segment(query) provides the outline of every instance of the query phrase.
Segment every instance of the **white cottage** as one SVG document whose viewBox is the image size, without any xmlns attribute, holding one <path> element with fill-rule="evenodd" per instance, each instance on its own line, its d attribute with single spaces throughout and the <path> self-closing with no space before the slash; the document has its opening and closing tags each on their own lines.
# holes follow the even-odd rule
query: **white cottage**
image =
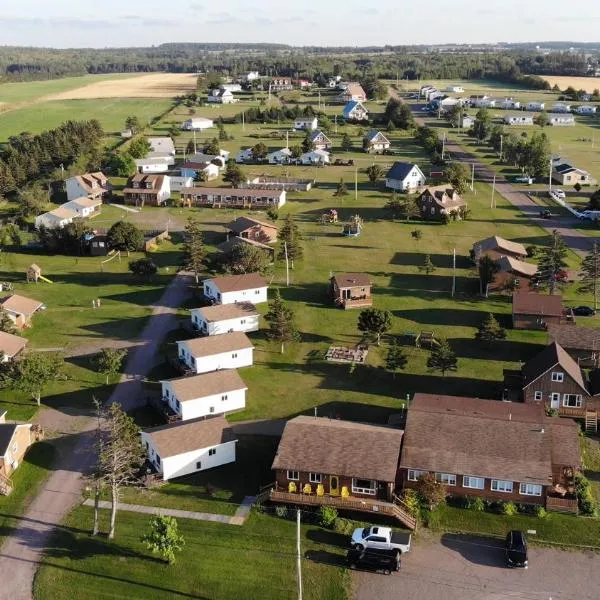
<svg viewBox="0 0 600 600">
<path fill-rule="evenodd" d="M 552 126 L 571 126 L 575 125 L 575 117 L 571 114 L 557 114 L 553 113 L 548 115 L 548 123 Z"/>
<path fill-rule="evenodd" d="M 575 108 L 574 112 L 581 115 L 591 115 L 596 113 L 597 109 L 597 107 L 593 105 L 582 105 Z"/>
<path fill-rule="evenodd" d="M 426 181 L 426 177 L 419 167 L 415 164 L 411 163 L 396 161 L 392 166 L 386 175 L 386 188 L 398 191 L 413 191 L 424 185 Z"/>
<path fill-rule="evenodd" d="M 250 303 L 255 304 L 267 301 L 268 282 L 258 273 L 249 273 L 247 274 L 225 276 L 204 280 L 203 284 L 204 292 L 204 296 L 211 301 L 218 304 Z"/>
<path fill-rule="evenodd" d="M 286 164 L 290 162 L 292 155 L 292 151 L 288 148 L 283 148 L 281 149 L 267 154 L 267 160 L 269 164 Z"/>
<path fill-rule="evenodd" d="M 360 101 L 349 101 L 345 106 L 343 110 L 343 117 L 348 120 L 352 120 L 359 121 L 368 120 L 368 111 Z"/>
<path fill-rule="evenodd" d="M 534 124 L 533 116 L 521 113 L 513 113 L 504 115 L 503 120 L 507 125 L 516 126 L 530 126 Z"/>
<path fill-rule="evenodd" d="M 300 158 L 301 165 L 324 165 L 330 163 L 330 155 L 328 151 L 318 149 L 313 151 L 302 154 Z"/>
<path fill-rule="evenodd" d="M 235 370 L 223 370 L 209 373 L 162 381 L 162 400 L 184 421 L 198 418 L 223 414 L 245 408 L 247 386 Z"/>
<path fill-rule="evenodd" d="M 165 481 L 234 462 L 236 458 L 236 437 L 223 416 L 209 419 L 200 419 L 172 424 L 145 430 L 141 432 L 142 443 L 146 450 L 150 461 Z"/>
<path fill-rule="evenodd" d="M 253 304 L 249 303 L 235 303 L 233 304 L 218 304 L 211 306 L 192 309 L 191 314 L 192 326 L 202 334 L 210 336 L 237 331 L 246 332 L 258 331 L 259 327 L 259 314 Z"/>
<path fill-rule="evenodd" d="M 313 131 L 317 129 L 318 125 L 318 121 L 317 117 L 299 117 L 295 119 L 294 124 L 294 130 L 306 130 Z"/>
<path fill-rule="evenodd" d="M 193 131 L 202 131 L 206 129 L 211 128 L 215 125 L 212 119 L 201 117 L 195 117 L 186 120 L 182 125 L 182 130 Z"/>
<path fill-rule="evenodd" d="M 526 110 L 531 111 L 540 112 L 544 110 L 545 108 L 545 103 L 541 102 L 528 102 L 526 105 Z"/>
<path fill-rule="evenodd" d="M 136 170 L 140 173 L 148 173 L 153 174 L 169 172 L 169 167 L 174 164 L 172 158 L 162 155 L 153 157 L 151 156 L 140 159 L 135 159 Z"/>
<path fill-rule="evenodd" d="M 372 152 L 377 153 L 382 152 L 390 148 L 390 142 L 388 138 L 380 131 L 376 130 L 370 130 L 366 135 L 363 141 L 363 147 L 366 152 Z"/>
<path fill-rule="evenodd" d="M 244 332 L 233 332 L 224 334 L 181 341 L 177 342 L 179 359 L 191 370 L 198 374 L 225 369 L 235 369 L 253 365 L 253 353 L 254 347 Z"/>
</svg>

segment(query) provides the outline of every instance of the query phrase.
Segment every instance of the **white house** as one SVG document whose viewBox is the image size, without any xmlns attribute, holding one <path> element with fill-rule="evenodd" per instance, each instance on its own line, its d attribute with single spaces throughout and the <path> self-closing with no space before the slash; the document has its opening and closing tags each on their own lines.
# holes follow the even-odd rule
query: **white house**
<svg viewBox="0 0 600 600">
<path fill-rule="evenodd" d="M 567 113 L 571 112 L 571 106 L 570 104 L 560 103 L 555 103 L 551 106 L 550 111 L 553 113 Z"/>
<path fill-rule="evenodd" d="M 235 100 L 232 92 L 226 89 L 221 88 L 217 88 L 210 91 L 210 92 L 206 100 L 210 103 L 227 104 L 232 104 Z"/>
<path fill-rule="evenodd" d="M 506 124 L 510 125 L 525 126 L 529 126 L 534 124 L 533 116 L 522 113 L 505 114 L 503 119 Z"/>
<path fill-rule="evenodd" d="M 360 121 L 364 120 L 368 120 L 368 111 L 360 101 L 349 101 L 344 107 L 343 111 L 343 115 L 344 119 Z"/>
<path fill-rule="evenodd" d="M 332 142 L 323 131 L 319 130 L 317 131 L 313 131 L 309 137 L 311 144 L 312 142 L 313 149 L 320 150 L 328 150 L 332 148 Z"/>
<path fill-rule="evenodd" d="M 141 432 L 142 443 L 146 450 L 150 461 L 165 481 L 234 462 L 236 458 L 236 439 L 233 431 L 223 416 L 209 419 L 199 419 L 167 425 L 146 430 Z"/>
<path fill-rule="evenodd" d="M 246 332 L 258 331 L 259 327 L 259 314 L 253 304 L 249 303 L 237 303 L 233 304 L 219 304 L 211 306 L 192 309 L 191 314 L 191 320 L 193 327 L 203 334 L 210 336 L 237 331 Z"/>
<path fill-rule="evenodd" d="M 68 201 L 83 197 L 96 198 L 104 198 L 110 194 L 110 186 L 108 182 L 108 178 L 101 172 L 96 172 L 75 176 L 67 179 L 65 183 Z"/>
<path fill-rule="evenodd" d="M 464 89 L 462 86 L 456 85 L 450 85 L 445 88 L 446 91 L 454 93 L 464 93 Z"/>
<path fill-rule="evenodd" d="M 492 100 L 492 98 L 486 95 L 472 95 L 469 99 L 470 105 L 477 108 L 484 108 L 489 107 Z"/>
<path fill-rule="evenodd" d="M 179 359 L 191 370 L 198 374 L 225 369 L 235 369 L 253 365 L 253 353 L 254 347 L 244 332 L 234 332 L 224 334 L 198 338 L 182 341 L 177 341 Z"/>
<path fill-rule="evenodd" d="M 545 108 L 545 103 L 541 102 L 528 102 L 526 106 L 526 110 L 530 111 L 539 112 L 543 111 Z"/>
<path fill-rule="evenodd" d="M 318 125 L 318 121 L 317 117 L 299 117 L 295 119 L 294 125 L 294 129 L 299 130 L 308 130 L 313 131 L 317 129 Z"/>
<path fill-rule="evenodd" d="M 207 181 L 213 180 L 219 176 L 220 170 L 219 166 L 211 162 L 193 161 L 191 160 L 184 163 L 180 168 L 180 175 L 183 177 L 194 179 L 199 172 L 204 173 Z"/>
<path fill-rule="evenodd" d="M 582 105 L 575 108 L 574 112 L 581 115 L 588 115 L 595 114 L 597 110 L 597 107 L 592 105 Z"/>
<path fill-rule="evenodd" d="M 102 204 L 101 199 L 95 199 L 83 197 L 68 202 L 62 205 L 63 208 L 74 211 L 79 218 L 86 218 L 90 217 L 99 211 Z"/>
<path fill-rule="evenodd" d="M 464 129 L 469 129 L 473 127 L 476 121 L 475 117 L 471 115 L 463 114 L 460 121 L 460 127 Z"/>
<path fill-rule="evenodd" d="M 171 191 L 180 191 L 184 188 L 191 187 L 193 184 L 193 178 L 189 176 L 169 176 L 170 182 L 170 187 Z"/>
<path fill-rule="evenodd" d="M 258 273 L 247 273 L 249 274 L 232 275 L 203 280 L 204 296 L 211 301 L 219 304 L 250 303 L 255 304 L 267 302 L 267 298 L 268 282 Z"/>
<path fill-rule="evenodd" d="M 203 374 L 161 381 L 162 389 L 162 400 L 184 421 L 198 418 L 223 414 L 245 408 L 247 386 L 235 370 L 222 370 Z"/>
<path fill-rule="evenodd" d="M 195 117 L 186 120 L 182 125 L 182 130 L 193 131 L 202 131 L 214 127 L 214 123 L 212 119 L 201 117 Z"/>
<path fill-rule="evenodd" d="M 156 157 L 148 157 L 141 159 L 135 159 L 136 170 L 140 173 L 163 173 L 168 171 L 170 166 L 171 160 L 164 156 L 158 156 Z"/>
<path fill-rule="evenodd" d="M 282 149 L 269 153 L 266 158 L 269 164 L 286 164 L 290 161 L 292 154 L 291 150 L 288 148 L 282 148 Z"/>
<path fill-rule="evenodd" d="M 235 159 L 236 163 L 252 162 L 254 159 L 252 148 L 248 148 L 240 150 Z"/>
<path fill-rule="evenodd" d="M 169 154 L 175 156 L 176 152 L 173 140 L 169 137 L 148 137 L 147 140 L 150 145 L 152 153 L 163 154 Z"/>
<path fill-rule="evenodd" d="M 243 82 L 250 83 L 260 78 L 260 75 L 258 71 L 247 71 L 249 72 L 242 73 L 238 78 L 238 80 Z"/>
<path fill-rule="evenodd" d="M 548 123 L 552 126 L 571 126 L 575 125 L 575 117 L 571 114 L 548 114 Z"/>
<path fill-rule="evenodd" d="M 232 93 L 238 92 L 242 91 L 242 86 L 238 83 L 225 83 L 220 86 L 221 89 L 228 91 Z"/>
<path fill-rule="evenodd" d="M 386 175 L 386 181 L 385 186 L 387 188 L 399 191 L 413 191 L 424 185 L 426 181 L 426 177 L 418 166 L 418 165 L 411 163 L 396 161 L 392 166 Z"/>
<path fill-rule="evenodd" d="M 366 135 L 363 142 L 363 146 L 366 152 L 376 152 L 374 153 L 382 152 L 389 149 L 391 144 L 388 138 L 380 131 L 374 130 L 370 130 Z"/>
<path fill-rule="evenodd" d="M 301 165 L 322 165 L 330 163 L 330 156 L 328 152 L 324 150 L 317 149 L 313 151 L 302 154 L 300 158 Z"/>
<path fill-rule="evenodd" d="M 40 229 L 42 226 L 48 229 L 62 228 L 71 223 L 77 217 L 77 213 L 73 209 L 64 208 L 64 204 L 53 210 L 36 216 L 35 221 L 35 225 L 36 229 Z"/>
<path fill-rule="evenodd" d="M 514 109 L 512 110 L 520 109 L 521 105 L 520 101 L 516 100 L 515 99 L 511 97 L 512 98 L 505 98 L 498 103 L 498 107 L 506 110 L 507 109 Z"/>
</svg>

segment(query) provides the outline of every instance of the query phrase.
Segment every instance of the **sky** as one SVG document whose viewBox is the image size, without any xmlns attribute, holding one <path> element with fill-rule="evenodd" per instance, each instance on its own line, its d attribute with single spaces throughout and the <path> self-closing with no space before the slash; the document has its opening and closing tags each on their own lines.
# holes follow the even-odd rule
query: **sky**
<svg viewBox="0 0 600 600">
<path fill-rule="evenodd" d="M 279 0 L 229 0 L 217 3 L 212 0 L 35 0 L 5 1 L 0 3 L 0 44 L 8 45 L 63 47 L 97 47 L 150 46 L 168 42 L 269 42 L 302 45 L 344 46 L 541 41 L 553 40 L 598 41 L 600 18 L 599 0 L 579 0 L 576 10 L 570 10 L 562 0 L 504 0 L 497 2 L 476 3 L 471 0 L 432 0 L 418 2 L 405 0 L 305 0 L 294 2 Z"/>
</svg>

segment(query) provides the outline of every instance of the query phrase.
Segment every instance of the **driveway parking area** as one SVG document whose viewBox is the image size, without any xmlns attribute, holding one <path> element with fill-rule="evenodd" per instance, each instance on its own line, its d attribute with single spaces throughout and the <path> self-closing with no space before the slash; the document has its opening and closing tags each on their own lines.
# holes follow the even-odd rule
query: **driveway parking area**
<svg viewBox="0 0 600 600">
<path fill-rule="evenodd" d="M 400 572 L 389 576 L 358 571 L 354 576 L 354 600 L 495 600 L 597 600 L 600 596 L 600 554 L 592 552 L 578 552 L 547 548 L 529 547 L 529 569 L 510 569 L 505 567 L 503 545 L 501 541 L 446 534 L 440 539 L 420 539 L 403 559 Z"/>
</svg>

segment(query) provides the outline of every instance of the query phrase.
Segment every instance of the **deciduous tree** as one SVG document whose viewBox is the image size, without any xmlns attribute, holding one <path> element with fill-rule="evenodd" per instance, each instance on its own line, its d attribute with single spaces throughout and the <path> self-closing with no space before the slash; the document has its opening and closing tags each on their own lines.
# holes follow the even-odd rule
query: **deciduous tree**
<svg viewBox="0 0 600 600">
<path fill-rule="evenodd" d="M 337 186 L 335 193 L 334 191 L 334 196 L 338 197 L 342 197 L 346 196 L 350 193 L 349 192 L 345 183 L 343 179 L 340 179 L 340 181 Z"/>
<path fill-rule="evenodd" d="M 258 272 L 264 274 L 268 271 L 271 260 L 271 253 L 267 250 L 244 243 L 234 246 L 225 260 L 225 264 L 228 271 L 234 274 L 241 274 Z"/>
<path fill-rule="evenodd" d="M 482 108 L 478 110 L 475 116 L 476 120 L 473 126 L 473 133 L 476 138 L 480 141 L 484 141 L 490 135 L 491 129 L 491 118 L 489 112 L 486 108 Z"/>
<path fill-rule="evenodd" d="M 151 150 L 151 146 L 147 139 L 143 137 L 137 137 L 130 142 L 128 149 L 128 153 L 135 159 L 139 159 L 143 158 L 148 155 Z"/>
<path fill-rule="evenodd" d="M 373 164 L 366 168 L 366 173 L 370 182 L 374 183 L 383 176 L 383 170 L 378 164 Z"/>
<path fill-rule="evenodd" d="M 267 146 L 263 143 L 259 141 L 252 149 L 252 154 L 255 161 L 261 160 L 265 158 L 268 152 Z"/>
<path fill-rule="evenodd" d="M 457 357 L 447 340 L 443 338 L 437 340 L 438 344 L 434 343 L 427 361 L 428 368 L 432 371 L 440 371 L 444 377 L 447 371 L 457 371 Z"/>
<path fill-rule="evenodd" d="M 15 322 L 10 318 L 5 310 L 0 309 L 0 331 L 6 333 L 13 335 L 20 335 L 20 331 L 16 327 Z"/>
<path fill-rule="evenodd" d="M 273 300 L 269 304 L 269 310 L 265 315 L 265 319 L 269 324 L 269 328 L 266 335 L 268 339 L 281 343 L 281 352 L 283 355 L 284 349 L 284 343 L 297 341 L 300 337 L 295 325 L 295 316 L 292 310 L 286 306 L 281 297 L 279 290 L 275 289 Z"/>
<path fill-rule="evenodd" d="M 424 264 L 418 267 L 419 271 L 423 272 L 427 275 L 431 274 L 431 273 L 435 272 L 436 268 L 431 259 L 430 255 L 426 253 L 424 261 Z"/>
<path fill-rule="evenodd" d="M 416 492 L 421 498 L 424 503 L 426 503 L 430 510 L 434 509 L 437 506 L 444 503 L 447 493 L 447 489 L 446 485 L 436 481 L 434 473 L 425 473 L 419 477 L 415 485 Z"/>
<path fill-rule="evenodd" d="M 149 532 L 142 536 L 141 540 L 145 545 L 147 549 L 152 551 L 152 553 L 161 555 L 168 564 L 174 564 L 176 560 L 175 553 L 182 551 L 184 544 L 184 537 L 179 533 L 178 524 L 175 518 L 170 516 L 157 515 L 151 518 L 149 525 Z"/>
<path fill-rule="evenodd" d="M 125 121 L 125 126 L 126 128 L 131 130 L 134 134 L 138 132 L 141 128 L 141 124 L 139 119 L 137 116 L 133 115 L 128 117 L 127 117 Z"/>
<path fill-rule="evenodd" d="M 121 177 L 131 177 L 136 171 L 136 165 L 133 157 L 127 152 L 123 152 L 121 153 L 114 153 L 109 160 L 109 170 L 114 176 Z"/>
<path fill-rule="evenodd" d="M 28 352 L 17 364 L 14 375 L 14 384 L 15 388 L 30 395 L 36 402 L 39 407 L 41 404 L 41 398 L 45 388 L 50 383 L 62 377 L 62 371 L 64 364 L 63 357 L 55 353 L 45 352 Z"/>
<path fill-rule="evenodd" d="M 462 163 L 453 162 L 446 165 L 445 174 L 446 177 L 458 194 L 463 194 L 467 191 L 469 183 L 469 172 L 466 166 Z"/>
<path fill-rule="evenodd" d="M 487 295 L 488 284 L 489 285 L 493 283 L 495 275 L 499 272 L 500 266 L 497 261 L 495 261 L 486 254 L 479 259 L 478 265 L 478 269 L 480 284 L 480 295 Z"/>
<path fill-rule="evenodd" d="M 126 221 L 118 221 L 112 225 L 107 234 L 107 244 L 109 248 L 122 251 L 126 251 L 129 256 L 129 252 L 138 251 L 143 247 L 144 241 L 144 234 L 133 224 Z"/>
<path fill-rule="evenodd" d="M 106 384 L 108 385 L 110 378 L 115 376 L 120 370 L 127 355 L 127 349 L 109 348 L 103 348 L 95 361 L 98 372 L 106 376 Z"/>
<path fill-rule="evenodd" d="M 156 274 L 158 270 L 158 268 L 151 258 L 147 257 L 143 257 L 134 261 L 130 261 L 128 266 L 130 271 L 135 275 L 139 277 L 149 278 Z"/>
<path fill-rule="evenodd" d="M 381 336 L 385 333 L 390 330 L 392 322 L 392 316 L 390 311 L 373 308 L 368 308 L 361 311 L 358 318 L 357 328 L 361 332 L 375 336 L 377 345 L 379 346 L 381 341 Z"/>
</svg>

